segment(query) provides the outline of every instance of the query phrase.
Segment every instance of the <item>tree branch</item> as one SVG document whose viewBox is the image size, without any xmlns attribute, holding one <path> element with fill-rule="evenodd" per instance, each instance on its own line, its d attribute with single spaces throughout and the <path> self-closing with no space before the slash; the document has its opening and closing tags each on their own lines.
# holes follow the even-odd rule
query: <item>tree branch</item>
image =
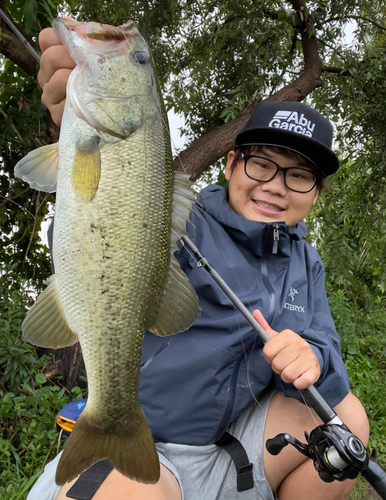
<svg viewBox="0 0 386 500">
<path fill-rule="evenodd" d="M 0 106 L 0 112 L 5 119 L 8 120 L 9 123 L 13 131 L 14 131 L 19 143 L 22 143 L 23 141 L 23 140 L 20 134 L 16 128 L 12 121 Z"/>
<path fill-rule="evenodd" d="M 323 65 L 322 70 L 329 73 L 333 73 L 338 74 L 342 76 L 346 76 L 348 73 L 348 71 L 343 69 L 343 68 L 331 66 L 324 66 Z"/>
<path fill-rule="evenodd" d="M 251 100 L 236 118 L 230 121 L 195 140 L 186 150 L 182 151 L 174 161 L 175 170 L 185 171 L 190 174 L 193 181 L 199 178 L 202 173 L 233 148 L 236 135 L 245 124 L 258 103 Z M 266 101 L 301 101 L 315 89 L 322 85 L 321 75 L 322 71 L 322 66 L 319 55 L 316 37 L 312 34 L 313 18 L 305 16 L 306 6 L 304 0 L 289 0 L 294 9 L 297 13 L 302 12 L 304 21 L 296 27 L 301 37 L 304 59 L 304 69 L 300 76 L 290 84 L 271 95 Z"/>
<path fill-rule="evenodd" d="M 341 20 L 353 19 L 356 20 L 362 20 L 370 23 L 382 30 L 386 31 L 386 27 L 381 25 L 375 21 L 369 18 L 363 16 L 355 15 L 337 15 L 339 16 L 332 17 L 324 21 L 325 23 L 330 22 Z"/>
<path fill-rule="evenodd" d="M 26 72 L 27 74 L 35 76 L 37 74 L 38 64 L 34 57 L 30 53 L 22 42 L 8 26 L 2 18 L 0 18 L 0 53 L 10 60 Z M 29 42 L 34 45 L 33 40 L 24 33 L 22 29 L 15 23 L 18 29 Z M 12 19 L 12 17 L 4 8 L 2 4 L 4 2 L 0 2 L 0 6 L 10 19 Z"/>
</svg>

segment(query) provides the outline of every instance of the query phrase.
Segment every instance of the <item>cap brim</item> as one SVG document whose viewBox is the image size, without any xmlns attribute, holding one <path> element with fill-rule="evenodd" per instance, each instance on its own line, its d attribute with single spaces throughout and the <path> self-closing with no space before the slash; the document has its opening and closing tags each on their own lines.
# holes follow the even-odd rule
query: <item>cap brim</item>
<svg viewBox="0 0 386 500">
<path fill-rule="evenodd" d="M 337 156 L 333 151 L 314 139 L 302 136 L 297 133 L 281 129 L 264 127 L 266 128 L 256 128 L 249 130 L 245 130 L 236 136 L 235 148 L 252 145 L 262 145 L 283 147 L 291 150 L 297 152 L 309 160 L 326 176 L 331 175 L 337 171 L 339 167 L 339 160 Z"/>
</svg>

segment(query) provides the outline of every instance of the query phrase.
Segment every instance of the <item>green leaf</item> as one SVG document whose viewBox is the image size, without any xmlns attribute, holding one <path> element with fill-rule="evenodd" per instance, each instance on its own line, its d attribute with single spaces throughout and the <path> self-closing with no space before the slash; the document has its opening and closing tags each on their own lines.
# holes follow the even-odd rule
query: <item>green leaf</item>
<svg viewBox="0 0 386 500">
<path fill-rule="evenodd" d="M 36 382 L 40 384 L 44 384 L 48 381 L 47 380 L 42 373 L 37 373 L 35 377 Z"/>
<path fill-rule="evenodd" d="M 24 14 L 25 12 L 25 29 L 27 34 L 31 34 L 33 30 L 33 28 L 37 22 L 37 1 L 35 0 L 26 0 Z"/>
</svg>

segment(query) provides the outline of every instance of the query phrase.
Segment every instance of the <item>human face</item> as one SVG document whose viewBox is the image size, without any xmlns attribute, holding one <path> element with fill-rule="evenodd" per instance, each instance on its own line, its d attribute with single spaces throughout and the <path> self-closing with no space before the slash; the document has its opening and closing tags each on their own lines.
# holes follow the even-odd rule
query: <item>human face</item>
<svg viewBox="0 0 386 500">
<path fill-rule="evenodd" d="M 247 219 L 262 222 L 275 222 L 284 221 L 287 225 L 294 226 L 300 222 L 308 213 L 317 200 L 320 190 L 315 186 L 309 193 L 300 193 L 292 191 L 285 186 L 283 172 L 279 172 L 270 182 L 260 182 L 249 178 L 244 171 L 244 162 L 241 158 L 232 172 L 230 168 L 234 155 L 234 150 L 228 153 L 228 159 L 225 171 L 225 176 L 228 181 L 229 206 L 236 212 Z M 268 148 L 263 148 L 259 154 L 275 162 L 284 168 L 295 167 L 308 168 L 305 161 L 295 160 L 282 154 L 273 152 Z"/>
</svg>

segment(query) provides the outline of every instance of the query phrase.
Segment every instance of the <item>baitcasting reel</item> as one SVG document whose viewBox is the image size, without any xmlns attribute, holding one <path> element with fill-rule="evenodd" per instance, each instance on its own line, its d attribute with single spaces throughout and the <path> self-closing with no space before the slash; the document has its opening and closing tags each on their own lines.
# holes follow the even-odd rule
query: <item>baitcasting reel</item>
<svg viewBox="0 0 386 500">
<path fill-rule="evenodd" d="M 317 471 L 321 479 L 326 482 L 331 482 L 335 480 L 342 481 L 348 479 L 355 479 L 360 472 L 362 473 L 369 468 L 369 458 L 366 449 L 361 441 L 349 430 L 345 424 L 324 424 L 314 429 L 309 435 L 305 433 L 307 444 L 303 444 L 292 436 L 286 433 L 277 435 L 275 438 L 267 440 L 266 445 L 267 450 L 273 455 L 279 454 L 282 449 L 289 444 L 295 447 L 298 451 L 312 460 Z M 372 460 L 377 463 L 376 458 L 372 456 Z"/>
</svg>

